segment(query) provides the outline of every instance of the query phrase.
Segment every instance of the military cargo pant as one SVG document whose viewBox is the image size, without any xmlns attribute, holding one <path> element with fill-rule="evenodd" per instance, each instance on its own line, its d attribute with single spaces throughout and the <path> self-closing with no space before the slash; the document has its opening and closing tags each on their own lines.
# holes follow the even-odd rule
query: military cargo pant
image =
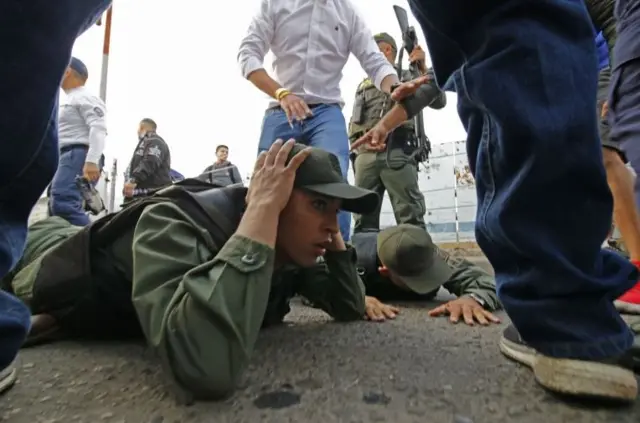
<svg viewBox="0 0 640 423">
<path fill-rule="evenodd" d="M 471 2 L 464 0 L 408 0 L 423 29 L 438 82 L 457 92 L 459 115 L 467 133 L 467 150 L 472 171 L 476 180 L 478 201 L 475 237 L 495 270 L 498 294 L 509 316 L 527 343 L 546 356 L 597 359 L 620 354 L 632 345 L 633 335 L 613 306 L 613 301 L 635 284 L 639 272 L 625 258 L 600 248 L 610 228 L 613 201 L 606 179 L 594 108 L 596 103 L 597 65 L 593 28 L 582 0 L 491 0 Z"/>
<path fill-rule="evenodd" d="M 389 196 L 397 224 L 405 223 L 425 227 L 424 216 L 426 209 L 424 197 L 418 186 L 418 171 L 416 163 L 412 160 L 400 149 L 392 149 L 387 162 L 387 152 L 362 152 L 357 155 L 354 166 L 356 186 L 377 192 L 382 199 L 386 189 Z M 354 231 L 373 229 L 380 229 L 380 219 L 382 202 L 380 202 L 376 211 L 366 215 L 354 215 L 355 224 Z"/>
<path fill-rule="evenodd" d="M 59 85 L 69 61 L 74 40 L 98 18 L 111 2 L 107 0 L 58 0 L 54 1 L 34 0 L 2 0 L 0 4 L 0 79 L 2 83 L 0 94 L 0 276 L 4 276 L 16 263 L 23 251 L 29 214 L 54 174 L 58 160 L 57 131 L 57 117 Z M 0 369 L 4 368 L 13 360 L 29 328 L 30 312 L 14 297 L 0 291 Z"/>
</svg>

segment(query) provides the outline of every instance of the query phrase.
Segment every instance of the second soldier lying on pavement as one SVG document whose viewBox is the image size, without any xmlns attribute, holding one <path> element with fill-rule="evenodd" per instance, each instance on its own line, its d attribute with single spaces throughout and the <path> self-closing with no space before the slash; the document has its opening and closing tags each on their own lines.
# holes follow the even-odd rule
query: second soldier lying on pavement
<svg viewBox="0 0 640 423">
<path fill-rule="evenodd" d="M 357 252 L 357 270 L 366 288 L 365 315 L 369 320 L 382 321 L 395 318 L 399 311 L 398 307 L 380 302 L 421 302 L 433 300 L 441 287 L 459 297 L 429 310 L 428 315 L 434 317 L 448 315 L 451 322 L 456 323 L 462 319 L 468 325 L 497 323 L 501 321 L 491 312 L 501 309 L 501 305 L 497 297 L 494 277 L 482 268 L 461 257 L 454 256 L 436 246 L 427 231 L 423 227 L 407 224 L 402 224 L 380 231 L 369 230 L 354 233 L 351 242 Z M 314 308 L 315 303 L 307 298 L 304 303 Z"/>
<path fill-rule="evenodd" d="M 423 301 L 434 300 L 441 286 L 458 297 L 429 311 L 430 317 L 449 315 L 450 321 L 455 323 L 461 320 L 470 325 L 479 324 L 499 323 L 499 319 L 491 313 L 501 308 L 496 292 L 495 280 L 490 274 L 480 267 L 461 257 L 455 257 L 435 245 L 427 231 L 421 227 L 407 224 L 402 224 L 379 231 L 356 232 L 351 239 L 357 253 L 357 263 L 358 271 L 366 287 L 366 314 L 369 319 L 380 321 L 390 318 L 394 318 L 399 311 L 397 307 L 384 304 L 379 301 Z"/>
<path fill-rule="evenodd" d="M 204 190 L 190 189 L 182 181 L 150 197 L 138 200 L 119 212 L 102 218 L 84 229 L 72 226 L 62 219 L 48 218 L 30 227 L 25 254 L 15 270 L 2 281 L 3 288 L 11 290 L 29 306 L 32 312 L 31 343 L 62 335 L 73 337 L 107 337 L 144 336 L 175 383 L 182 400 L 220 398 L 233 391 L 251 356 L 261 327 L 280 323 L 290 310 L 289 301 L 296 294 L 304 295 L 338 321 L 361 320 L 365 312 L 364 287 L 356 271 L 354 250 L 343 242 L 336 219 L 339 209 L 366 214 L 377 207 L 380 198 L 375 193 L 349 185 L 343 179 L 338 160 L 334 155 L 319 149 L 279 140 L 258 158 L 249 190 L 239 186 L 211 189 L 209 184 L 192 180 L 194 184 L 206 185 Z M 316 263 L 322 255 L 325 264 Z"/>
</svg>

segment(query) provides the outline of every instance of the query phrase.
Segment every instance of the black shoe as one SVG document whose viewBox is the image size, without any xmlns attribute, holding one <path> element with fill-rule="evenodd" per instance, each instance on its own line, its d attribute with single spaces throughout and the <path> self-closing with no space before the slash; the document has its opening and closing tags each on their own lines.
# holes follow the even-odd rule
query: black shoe
<svg viewBox="0 0 640 423">
<path fill-rule="evenodd" d="M 500 350 L 506 356 L 531 368 L 538 383 L 544 388 L 557 393 L 579 397 L 594 398 L 631 402 L 635 401 L 638 394 L 638 383 L 632 369 L 640 370 L 640 346 L 637 341 L 631 349 L 621 356 L 599 361 L 554 358 L 540 354 L 522 340 L 517 330 L 513 325 L 509 325 L 504 331 L 500 341 Z"/>
<path fill-rule="evenodd" d="M 17 374 L 15 368 L 9 367 L 1 371 L 0 372 L 0 394 L 4 393 L 14 385 L 17 378 Z"/>
</svg>

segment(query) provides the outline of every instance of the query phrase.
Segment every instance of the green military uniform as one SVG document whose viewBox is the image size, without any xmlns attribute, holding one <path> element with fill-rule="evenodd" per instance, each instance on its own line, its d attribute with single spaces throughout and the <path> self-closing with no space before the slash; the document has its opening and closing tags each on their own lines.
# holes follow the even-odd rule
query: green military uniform
<svg viewBox="0 0 640 423">
<path fill-rule="evenodd" d="M 64 329 L 80 336 L 102 331 L 116 335 L 130 327 L 137 327 L 161 359 L 165 369 L 174 379 L 182 394 L 205 399 L 218 398 L 231 392 L 251 357 L 261 327 L 281 322 L 290 309 L 288 300 L 297 294 L 310 298 L 337 321 L 360 320 L 365 312 L 363 284 L 356 271 L 354 250 L 327 252 L 322 263 L 312 268 L 302 268 L 292 265 L 276 268 L 274 249 L 234 233 L 243 211 L 247 188 L 233 187 L 203 190 L 195 194 L 188 193 L 178 184 L 152 197 L 136 202 L 114 215 L 109 215 L 86 228 L 72 227 L 62 219 L 50 218 L 37 223 L 30 228 L 25 257 L 3 286 L 8 286 L 32 308 L 32 314 L 52 314 Z M 336 157 L 319 149 L 314 150 L 298 170 L 294 186 L 343 200 L 343 208 L 354 213 L 374 208 L 379 200 L 375 194 L 344 183 Z M 292 154 L 305 147 L 297 145 Z M 80 270 L 88 264 L 87 273 Z"/>
<path fill-rule="evenodd" d="M 402 224 L 379 232 L 373 231 L 355 233 L 352 238 L 352 242 L 358 253 L 358 269 L 366 288 L 366 294 L 377 298 L 382 301 L 423 301 L 433 299 L 441 286 L 456 296 L 470 295 L 491 312 L 501 308 L 496 292 L 495 279 L 483 269 L 460 257 L 454 257 L 436 246 L 427 232 L 422 228 L 412 225 Z M 395 284 L 388 278 L 379 274 L 378 267 L 384 265 L 402 281 L 403 286 Z"/>
<path fill-rule="evenodd" d="M 354 163 L 355 185 L 375 191 L 382 197 L 387 190 L 397 223 L 408 223 L 425 227 L 424 216 L 426 209 L 424 197 L 418 185 L 418 170 L 416 161 L 410 156 L 416 139 L 414 119 L 410 119 L 393 132 L 387 146 L 389 152 L 372 152 L 367 150 L 367 146 L 361 146 L 355 151 L 356 157 Z M 376 125 L 380 120 L 395 104 L 389 95 L 377 89 L 368 77 L 358 86 L 354 108 L 349 126 L 349 137 L 351 144 Z M 355 215 L 355 231 L 379 228 L 380 208 L 368 215 Z M 433 90 L 433 95 L 429 96 L 423 107 L 443 108 L 446 103 L 446 95 L 437 88 L 434 78 L 424 89 Z M 384 32 L 374 37 L 377 42 L 387 42 L 396 50 L 395 40 Z M 407 81 L 413 79 L 411 72 L 403 71 L 400 80 Z"/>
</svg>

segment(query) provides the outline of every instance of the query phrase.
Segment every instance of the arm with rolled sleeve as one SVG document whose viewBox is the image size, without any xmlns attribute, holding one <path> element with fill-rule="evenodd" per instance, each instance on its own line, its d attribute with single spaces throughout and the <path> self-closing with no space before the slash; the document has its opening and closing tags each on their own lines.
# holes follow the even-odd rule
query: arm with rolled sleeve
<svg viewBox="0 0 640 423">
<path fill-rule="evenodd" d="M 354 19 L 352 27 L 352 34 L 349 47 L 350 52 L 357 58 L 362 67 L 376 87 L 383 91 L 382 82 L 385 78 L 391 76 L 397 81 L 397 71 L 380 50 L 373 37 L 373 35 L 360 15 L 354 11 Z"/>
<path fill-rule="evenodd" d="M 86 161 L 97 165 L 104 151 L 105 143 L 107 132 L 106 117 L 106 107 L 104 103 L 99 97 L 91 95 L 84 95 L 79 100 L 78 109 L 85 122 L 89 127 L 89 149 L 87 154 Z"/>
<path fill-rule="evenodd" d="M 243 77 L 248 78 L 251 73 L 257 70 L 264 68 L 264 58 L 269 50 L 275 30 L 275 24 L 271 13 L 270 0 L 262 0 L 260 8 L 258 12 L 252 19 L 246 35 L 241 42 L 237 58 Z"/>
<path fill-rule="evenodd" d="M 168 148 L 165 142 L 158 136 L 151 136 L 146 140 L 145 149 L 141 160 L 136 168 L 131 170 L 130 179 L 131 180 L 138 184 L 142 183 L 148 180 L 151 176 L 155 174 L 168 154 Z"/>
<path fill-rule="evenodd" d="M 215 245 L 212 238 L 174 204 L 162 203 L 148 207 L 142 214 L 134 231 L 133 252 L 134 264 L 132 298 L 141 326 L 150 345 L 160 357 L 165 368 L 181 388 L 200 399 L 217 399 L 227 395 L 233 391 L 252 354 L 267 306 L 274 266 L 275 251 L 268 246 L 236 234 L 223 245 Z"/>
<path fill-rule="evenodd" d="M 324 258 L 326 263 L 320 263 L 315 268 L 303 269 L 301 276 L 301 282 L 298 288 L 298 292 L 313 303 L 317 307 L 321 309 L 338 321 L 350 321 L 363 319 L 365 311 L 365 287 L 357 272 L 355 250 L 349 245 L 345 251 L 327 251 Z"/>
</svg>

